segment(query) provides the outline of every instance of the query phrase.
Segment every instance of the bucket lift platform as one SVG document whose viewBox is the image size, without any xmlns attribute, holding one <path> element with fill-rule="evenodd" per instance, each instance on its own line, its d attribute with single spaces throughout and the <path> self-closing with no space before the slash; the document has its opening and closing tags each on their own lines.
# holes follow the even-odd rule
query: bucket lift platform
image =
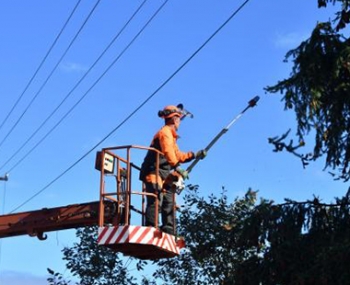
<svg viewBox="0 0 350 285">
<path fill-rule="evenodd" d="M 125 146 L 106 148 L 102 149 L 102 151 L 97 153 L 95 168 L 101 172 L 100 181 L 100 213 L 104 212 L 104 205 L 111 202 L 115 203 L 118 208 L 117 212 L 118 214 L 113 223 L 106 222 L 103 215 L 99 216 L 98 244 L 102 246 L 106 246 L 127 256 L 132 256 L 140 259 L 151 260 L 178 256 L 181 248 L 185 246 L 184 240 L 173 235 L 163 232 L 158 229 L 158 200 L 155 194 L 147 193 L 143 184 L 141 192 L 132 190 L 132 173 L 136 170 L 138 179 L 140 168 L 131 162 L 131 150 L 139 149 L 155 151 L 158 159 L 161 152 L 153 148 L 144 147 L 132 145 Z M 155 227 L 144 226 L 145 222 L 145 200 L 146 196 L 154 196 L 156 203 L 155 222 L 154 220 Z M 141 222 L 142 226 L 133 225 L 130 223 L 131 217 L 131 212 L 135 212 L 141 215 Z M 132 205 L 137 199 L 141 201 L 141 209 L 137 209 Z M 173 196 L 174 202 L 174 216 L 176 213 L 175 192 Z M 116 153 L 122 151 L 126 151 L 126 155 L 122 156 Z M 106 181 L 111 179 L 113 183 Z M 175 231 L 175 222 L 174 224 L 174 233 Z M 112 183 L 112 191 L 110 188 Z"/>
<path fill-rule="evenodd" d="M 151 260 L 174 257 L 179 255 L 180 249 L 184 247 L 184 240 L 170 234 L 160 231 L 158 225 L 158 199 L 156 195 L 145 191 L 145 186 L 138 180 L 140 168 L 131 162 L 131 150 L 148 150 L 155 151 L 158 160 L 161 153 L 156 149 L 131 145 L 119 147 L 106 148 L 97 153 L 95 168 L 100 171 L 100 201 L 65 206 L 18 213 L 12 213 L 5 215 L 0 215 L 0 238 L 11 237 L 27 234 L 45 241 L 47 237 L 46 232 L 98 225 L 98 244 L 108 247 L 127 256 Z M 145 201 L 147 196 L 153 196 L 156 200 L 154 227 L 145 226 Z M 134 179 L 138 181 L 142 190 L 138 191 L 132 190 L 132 175 L 136 169 L 137 175 Z M 131 212 L 136 212 L 141 218 L 141 222 L 132 217 Z M 174 195 L 174 218 L 176 214 L 175 192 Z M 121 156 L 116 153 L 126 151 L 126 155 Z M 140 210 L 132 205 L 141 205 Z M 175 233 L 175 217 L 173 231 Z"/>
<path fill-rule="evenodd" d="M 163 232 L 153 227 L 137 226 L 117 226 L 115 227 L 100 227 L 98 235 L 98 244 L 106 246 L 127 256 L 132 256 L 141 259 L 153 259 L 170 258 L 179 255 L 180 249 L 184 247 L 184 240 Z"/>
</svg>

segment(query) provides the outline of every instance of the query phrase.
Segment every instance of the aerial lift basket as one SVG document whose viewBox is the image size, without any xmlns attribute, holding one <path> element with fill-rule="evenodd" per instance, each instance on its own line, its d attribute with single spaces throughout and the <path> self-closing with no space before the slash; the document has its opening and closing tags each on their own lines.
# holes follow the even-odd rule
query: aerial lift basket
<svg viewBox="0 0 350 285">
<path fill-rule="evenodd" d="M 160 152 L 153 148 L 130 145 L 125 146 L 105 148 L 97 154 L 95 167 L 100 171 L 100 205 L 99 214 L 105 211 L 104 206 L 107 201 L 112 201 L 118 205 L 118 214 L 112 223 L 106 223 L 103 214 L 99 216 L 98 244 L 112 249 L 125 255 L 136 257 L 140 259 L 148 259 L 152 260 L 156 259 L 173 257 L 179 255 L 180 248 L 184 247 L 184 241 L 173 235 L 160 231 L 158 225 L 158 200 L 155 194 L 147 193 L 142 185 L 142 191 L 136 191 L 132 190 L 132 180 L 133 174 L 136 170 L 138 179 L 140 168 L 131 162 L 131 150 L 138 149 L 156 151 L 158 160 Z M 144 226 L 145 222 L 145 200 L 147 195 L 154 195 L 156 202 L 155 227 Z M 130 224 L 131 212 L 135 212 L 141 214 L 141 226 Z M 141 209 L 135 208 L 131 203 L 138 199 L 141 200 Z M 114 185 L 111 191 L 108 187 L 107 179 L 112 180 Z M 175 192 L 174 194 L 174 214 L 176 214 Z M 124 157 L 116 153 L 121 151 L 126 153 Z"/>
</svg>

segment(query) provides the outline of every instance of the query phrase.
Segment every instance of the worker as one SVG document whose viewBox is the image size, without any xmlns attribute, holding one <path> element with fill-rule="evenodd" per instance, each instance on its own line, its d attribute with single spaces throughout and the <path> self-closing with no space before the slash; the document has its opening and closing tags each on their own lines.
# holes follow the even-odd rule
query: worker
<svg viewBox="0 0 350 285">
<path fill-rule="evenodd" d="M 162 227 L 160 229 L 164 232 L 174 234 L 174 189 L 168 184 L 164 183 L 169 174 L 174 170 L 184 179 L 188 179 L 188 173 L 179 166 L 182 163 L 188 162 L 196 158 L 203 159 L 206 155 L 206 150 L 201 150 L 194 154 L 194 152 L 183 152 L 179 150 L 177 143 L 178 136 L 177 132 L 179 128 L 181 120 L 185 114 L 182 108 L 182 103 L 177 106 L 171 105 L 158 112 L 158 116 L 164 119 L 164 126 L 157 132 L 152 141 L 150 147 L 157 149 L 162 153 L 159 157 L 159 166 L 158 164 L 159 173 L 156 173 L 157 165 L 156 166 L 157 155 L 155 151 L 149 150 L 146 155 L 141 167 L 140 178 L 144 183 L 146 192 L 156 194 L 159 202 L 159 212 L 161 212 Z M 155 198 L 151 196 L 147 196 L 147 201 L 145 223 L 146 226 L 155 226 L 155 212 L 156 202 Z"/>
</svg>

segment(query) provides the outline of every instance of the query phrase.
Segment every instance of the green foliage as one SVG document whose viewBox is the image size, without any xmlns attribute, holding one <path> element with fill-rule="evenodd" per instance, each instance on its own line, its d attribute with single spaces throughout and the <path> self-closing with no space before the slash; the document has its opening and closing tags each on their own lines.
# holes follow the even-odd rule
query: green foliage
<svg viewBox="0 0 350 285">
<path fill-rule="evenodd" d="M 335 30 L 339 31 L 341 29 L 345 28 L 348 23 L 349 25 L 350 19 L 350 1 L 348 0 L 318 0 L 318 6 L 319 8 L 323 7 L 327 7 L 329 3 L 334 5 L 339 2 L 342 6 L 341 11 L 337 12 L 336 15 L 334 22 L 336 22 Z"/>
<path fill-rule="evenodd" d="M 259 220 L 260 224 L 259 242 L 264 242 L 265 248 L 262 254 L 257 257 L 249 258 L 240 265 L 235 284 L 258 284 L 265 285 L 276 284 L 287 285 L 298 284 L 302 285 L 315 284 L 349 284 L 350 274 L 347 264 L 350 260 L 350 198 L 348 193 L 345 197 L 336 200 L 335 204 L 322 204 L 317 198 L 301 203 L 293 201 L 288 201 L 284 204 L 278 205 L 261 204 L 256 207 L 253 214 L 248 220 Z M 252 274 L 248 277 L 243 274 L 248 271 Z M 249 232 L 249 221 L 245 228 Z"/>
<path fill-rule="evenodd" d="M 64 277 L 61 273 L 57 273 L 51 269 L 49 268 L 47 268 L 47 270 L 50 276 L 47 280 L 49 285 L 67 285 L 71 284 L 71 282 L 64 279 Z"/>
<path fill-rule="evenodd" d="M 80 285 L 94 285 L 137 284 L 134 277 L 131 277 L 127 269 L 116 253 L 108 248 L 97 244 L 97 227 L 86 227 L 77 230 L 76 234 L 80 242 L 75 243 L 72 247 L 66 247 L 62 250 L 64 255 L 63 260 L 65 260 L 67 268 L 78 281 Z M 70 281 L 65 281 L 61 273 L 55 273 L 53 270 L 49 269 L 50 277 L 48 280 L 53 285 L 65 285 L 70 284 Z"/>
<path fill-rule="evenodd" d="M 348 267 L 350 260 L 350 199 L 349 194 L 332 204 L 323 204 L 317 198 L 304 202 L 297 202 L 288 200 L 283 204 L 275 205 L 272 201 L 262 200 L 256 205 L 257 199 L 256 192 L 249 190 L 245 196 L 229 204 L 224 194 L 219 198 L 211 196 L 206 200 L 200 197 L 195 191 L 185 197 L 186 207 L 180 219 L 180 229 L 186 240 L 186 250 L 177 258 L 157 261 L 159 267 L 154 276 L 163 280 L 163 284 L 201 284 L 276 285 L 349 284 L 350 274 Z"/>
<path fill-rule="evenodd" d="M 186 244 L 186 250 L 177 258 L 169 260 L 163 260 L 156 262 L 160 267 L 157 271 L 154 276 L 158 278 L 162 278 L 165 284 L 232 284 L 236 267 L 244 260 L 257 254 L 258 248 L 242 243 L 242 236 L 245 232 L 243 223 L 251 214 L 254 208 L 254 204 L 256 200 L 256 192 L 250 191 L 241 199 L 236 199 L 231 205 L 227 201 L 227 197 L 223 194 L 218 198 L 212 195 L 206 200 L 197 195 L 197 191 L 194 191 L 185 196 L 185 208 L 181 213 L 179 224 L 179 234 L 185 238 Z"/>
<path fill-rule="evenodd" d="M 325 7 L 329 5 L 341 4 L 340 11 L 335 14 L 335 19 L 331 22 L 317 24 L 310 38 L 300 44 L 297 48 L 290 51 L 286 54 L 285 61 L 292 60 L 293 66 L 290 77 L 279 82 L 275 85 L 267 87 L 266 90 L 271 93 L 282 92 L 286 109 L 293 109 L 296 115 L 298 144 L 294 144 L 292 140 L 285 144 L 286 134 L 280 137 L 270 138 L 269 142 L 275 145 L 274 151 L 280 151 L 285 150 L 299 157 L 305 167 L 309 162 L 325 156 L 325 167 L 336 171 L 335 176 L 347 182 L 350 178 L 350 169 L 349 165 L 350 155 L 350 135 L 349 131 L 350 125 L 350 39 L 339 33 L 350 23 L 350 0 L 318 0 L 318 8 Z M 300 147 L 305 145 L 305 135 L 315 134 L 314 144 L 312 153 L 298 153 Z"/>
<path fill-rule="evenodd" d="M 299 143 L 296 147 L 304 143 L 304 136 L 309 135 L 311 131 L 315 134 L 314 148 L 312 155 L 302 156 L 303 160 L 315 160 L 324 155 L 326 156 L 326 168 L 336 169 L 340 171 L 339 177 L 345 180 L 350 179 L 350 170 L 349 166 L 350 156 L 350 107 L 350 40 L 343 37 L 332 28 L 330 23 L 322 23 L 317 25 L 309 39 L 303 42 L 295 49 L 288 52 L 286 56 L 286 60 L 291 58 L 294 64 L 290 78 L 281 81 L 274 86 L 267 87 L 266 90 L 273 93 L 280 92 L 284 94 L 285 109 L 294 109 L 297 121 L 297 134 Z M 270 139 L 275 145 L 278 151 L 277 140 Z M 277 139 L 280 149 L 281 141 Z M 285 143 L 284 147 L 288 150 Z"/>
<path fill-rule="evenodd" d="M 179 234 L 185 238 L 186 246 L 179 257 L 154 261 L 157 266 L 151 281 L 144 278 L 141 284 L 146 285 L 164 284 L 193 285 L 219 284 L 226 285 L 312 285 L 316 284 L 331 285 L 349 284 L 350 274 L 348 267 L 350 260 L 350 191 L 343 198 L 336 198 L 334 204 L 324 204 L 317 198 L 303 202 L 287 200 L 282 205 L 263 199 L 258 200 L 256 191 L 249 190 L 245 195 L 229 203 L 225 191 L 218 197 L 212 195 L 205 199 L 198 195 L 198 187 L 184 196 L 185 206 L 179 218 Z M 86 285 L 137 284 L 115 253 L 102 246 L 97 246 L 95 228 L 86 228 L 76 231 L 80 242 L 63 250 L 68 269 L 79 282 L 74 284 Z M 50 274 L 49 285 L 68 285 L 73 283 L 65 280 L 61 274 L 48 269 Z M 142 271 L 147 263 L 143 261 L 138 264 L 138 269 Z"/>
</svg>

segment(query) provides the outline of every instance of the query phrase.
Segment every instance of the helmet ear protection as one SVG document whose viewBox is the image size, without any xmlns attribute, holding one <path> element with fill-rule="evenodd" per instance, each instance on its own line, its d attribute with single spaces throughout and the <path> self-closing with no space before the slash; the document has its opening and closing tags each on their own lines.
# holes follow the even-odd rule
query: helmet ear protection
<svg viewBox="0 0 350 285">
<path fill-rule="evenodd" d="M 174 105 L 167 106 L 162 110 L 158 111 L 158 116 L 161 118 L 167 119 L 172 117 L 175 116 L 179 116 L 179 117 L 183 116 L 182 107 L 183 107 L 182 104 L 177 105 L 179 106 L 172 106 Z"/>
<path fill-rule="evenodd" d="M 162 110 L 158 111 L 158 116 L 162 118 L 166 118 L 170 116 L 172 114 L 178 113 L 176 114 L 180 115 L 179 114 L 178 110 L 174 109 L 172 110 Z"/>
<path fill-rule="evenodd" d="M 184 107 L 182 103 L 181 103 L 177 105 L 177 108 L 182 111 L 184 110 Z"/>
<path fill-rule="evenodd" d="M 167 119 L 177 115 L 183 119 L 185 116 L 189 116 L 192 118 L 193 118 L 193 114 L 183 108 L 185 107 L 181 103 L 176 106 L 173 105 L 167 106 L 162 110 L 158 111 L 158 115 L 160 118 Z"/>
</svg>

